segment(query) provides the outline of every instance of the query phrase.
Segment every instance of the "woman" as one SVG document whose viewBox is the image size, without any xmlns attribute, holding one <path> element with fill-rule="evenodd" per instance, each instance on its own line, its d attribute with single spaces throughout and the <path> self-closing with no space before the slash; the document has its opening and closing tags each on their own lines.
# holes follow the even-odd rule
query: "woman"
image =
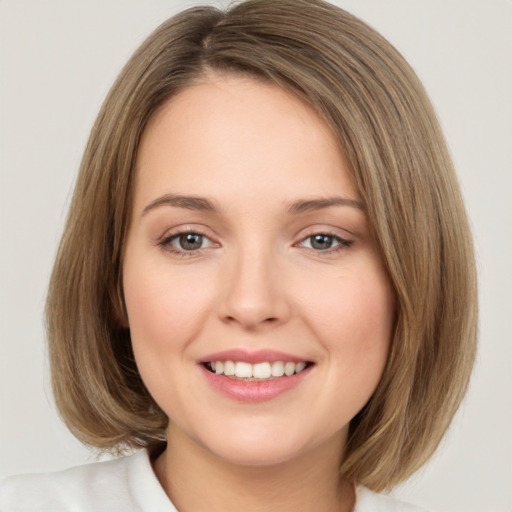
<svg viewBox="0 0 512 512">
<path fill-rule="evenodd" d="M 374 493 L 400 483 L 425 462 L 436 448 L 465 391 L 474 355 L 476 298 L 471 239 L 453 170 L 435 116 L 415 74 L 387 41 L 349 14 L 320 1 L 246 1 L 226 12 L 204 7 L 187 11 L 163 24 L 132 57 L 106 99 L 90 138 L 50 286 L 47 314 L 55 400 L 70 429 L 85 443 L 104 449 L 145 448 L 135 456 L 41 477 L 16 477 L 0 486 L 1 510 L 47 503 L 49 510 L 81 505 L 83 509 L 161 510 L 215 510 L 219 508 L 326 510 L 413 510 Z"/>
</svg>

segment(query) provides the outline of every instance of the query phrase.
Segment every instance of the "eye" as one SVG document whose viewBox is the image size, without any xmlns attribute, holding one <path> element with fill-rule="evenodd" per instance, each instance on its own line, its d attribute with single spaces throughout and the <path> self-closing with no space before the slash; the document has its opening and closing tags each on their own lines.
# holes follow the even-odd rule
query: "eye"
<svg viewBox="0 0 512 512">
<path fill-rule="evenodd" d="M 195 232 L 182 232 L 180 233 L 175 233 L 165 238 L 159 245 L 173 252 L 180 253 L 197 251 L 213 245 L 213 242 L 203 234 Z"/>
<path fill-rule="evenodd" d="M 176 247 L 183 250 L 190 251 L 199 249 L 203 247 L 203 242 L 208 239 L 202 235 L 197 233 L 184 233 L 186 234 L 181 234 L 172 239 L 171 244 Z"/>
<path fill-rule="evenodd" d="M 308 236 L 300 242 L 299 246 L 304 247 L 318 251 L 340 250 L 345 247 L 349 247 L 353 242 L 350 240 L 346 240 L 338 236 L 325 233 L 319 233 Z"/>
</svg>

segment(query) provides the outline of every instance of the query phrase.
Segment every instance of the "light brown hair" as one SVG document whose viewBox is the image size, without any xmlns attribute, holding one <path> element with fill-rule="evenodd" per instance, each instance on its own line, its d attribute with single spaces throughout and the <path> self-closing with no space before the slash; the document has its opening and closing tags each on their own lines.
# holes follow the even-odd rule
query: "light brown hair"
<svg viewBox="0 0 512 512">
<path fill-rule="evenodd" d="M 123 246 L 130 214 L 134 169 L 139 141 L 149 119 L 165 101 L 209 72 L 241 74 L 274 83 L 312 105 L 333 129 L 346 156 L 396 295 L 397 306 L 395 331 L 383 377 L 371 400 L 351 422 L 349 438 L 340 474 L 375 490 L 389 488 L 406 478 L 430 457 L 446 430 L 466 390 L 475 352 L 477 313 L 476 282 L 471 235 L 453 167 L 433 109 L 417 77 L 399 53 L 379 34 L 351 14 L 320 0 L 249 0 L 224 11 L 209 7 L 194 7 L 166 21 L 143 43 L 123 69 L 102 106 L 85 151 L 72 203 L 51 279 L 46 310 L 53 388 L 60 414 L 73 433 L 84 442 L 101 449 L 118 450 L 142 445 L 155 450 L 165 439 L 168 420 L 142 383 L 132 353 L 129 329 L 123 326 L 124 310 L 121 281 Z"/>
</svg>

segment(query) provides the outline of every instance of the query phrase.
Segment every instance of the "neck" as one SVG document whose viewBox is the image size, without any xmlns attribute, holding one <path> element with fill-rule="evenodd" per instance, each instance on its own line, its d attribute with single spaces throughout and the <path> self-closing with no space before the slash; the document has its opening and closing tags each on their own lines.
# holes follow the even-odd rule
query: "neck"
<svg viewBox="0 0 512 512">
<path fill-rule="evenodd" d="M 193 441 L 176 428 L 171 427 L 168 436 L 168 447 L 154 463 L 154 469 L 164 489 L 180 512 L 221 512 L 227 512 L 243 510 L 247 512 L 264 510 L 268 512 L 307 511 L 313 510 L 316 512 L 331 511 L 350 512 L 354 504 L 354 491 L 352 485 L 339 478 L 339 467 L 344 443 L 337 439 L 291 460 L 269 466 L 249 466 L 234 464 L 219 457 Z"/>
</svg>

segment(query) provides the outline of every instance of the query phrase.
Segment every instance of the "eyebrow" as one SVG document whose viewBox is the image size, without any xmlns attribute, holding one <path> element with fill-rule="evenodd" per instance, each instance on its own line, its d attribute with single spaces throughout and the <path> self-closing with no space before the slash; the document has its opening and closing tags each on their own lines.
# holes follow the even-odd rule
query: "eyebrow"
<svg viewBox="0 0 512 512">
<path fill-rule="evenodd" d="M 201 197 L 176 195 L 172 194 L 166 194 L 154 200 L 143 209 L 142 215 L 144 215 L 150 211 L 161 206 L 172 206 L 191 210 L 195 210 L 209 212 L 217 212 L 217 209 L 212 202 L 205 198 Z"/>
<path fill-rule="evenodd" d="M 142 215 L 146 214 L 150 211 L 161 206 L 171 206 L 185 209 L 215 213 L 220 210 L 211 201 L 203 197 L 177 195 L 171 194 L 166 194 L 156 199 L 147 205 L 142 211 Z M 337 197 L 298 200 L 293 202 L 286 207 L 286 212 L 293 215 L 325 209 L 334 206 L 347 206 L 359 209 L 364 211 L 364 206 L 360 201 L 353 199 L 335 196 Z"/>
<path fill-rule="evenodd" d="M 347 206 L 359 209 L 364 211 L 363 203 L 358 200 L 336 196 L 336 197 L 301 200 L 295 201 L 288 206 L 287 211 L 290 214 L 299 214 L 319 210 L 335 206 Z"/>
</svg>

